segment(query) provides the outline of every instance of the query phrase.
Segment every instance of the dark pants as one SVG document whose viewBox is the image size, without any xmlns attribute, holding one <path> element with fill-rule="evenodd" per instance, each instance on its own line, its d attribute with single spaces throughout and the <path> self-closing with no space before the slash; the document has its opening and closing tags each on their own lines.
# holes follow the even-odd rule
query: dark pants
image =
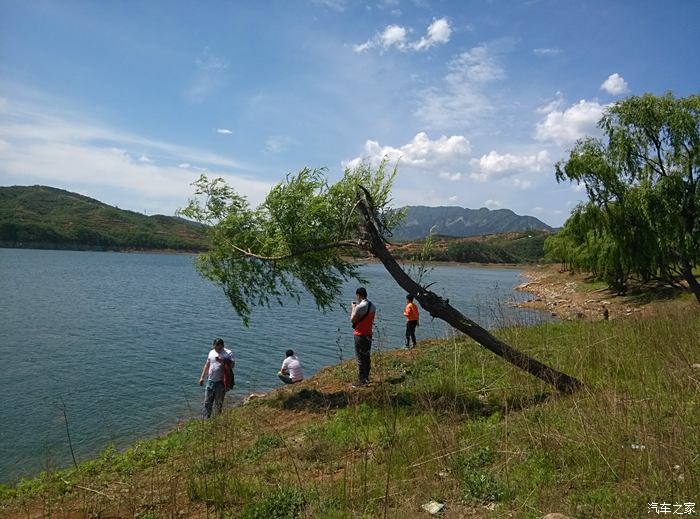
<svg viewBox="0 0 700 519">
<path fill-rule="evenodd" d="M 418 324 L 418 320 L 410 320 L 412 321 L 407 321 L 406 326 L 406 332 L 405 334 L 406 342 L 405 344 L 407 348 L 412 340 L 413 346 L 416 346 L 416 338 L 415 331 Z"/>
<path fill-rule="evenodd" d="M 371 366 L 371 359 L 370 355 L 372 340 L 372 336 L 362 335 L 356 335 L 354 338 L 355 348 L 358 365 L 358 382 L 363 383 L 368 383 Z"/>
<path fill-rule="evenodd" d="M 299 382 L 302 380 L 296 381 L 294 381 L 290 376 L 283 374 L 279 373 L 278 375 L 279 379 L 285 383 L 286 384 L 293 384 L 297 382 Z"/>
</svg>

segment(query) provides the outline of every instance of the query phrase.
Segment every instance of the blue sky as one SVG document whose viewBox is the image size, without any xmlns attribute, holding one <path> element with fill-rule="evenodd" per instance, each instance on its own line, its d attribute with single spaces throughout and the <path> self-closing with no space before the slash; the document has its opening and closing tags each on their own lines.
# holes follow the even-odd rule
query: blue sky
<svg viewBox="0 0 700 519">
<path fill-rule="evenodd" d="M 361 160 L 399 159 L 399 172 L 394 189 L 394 204 L 452 205 L 509 209 L 538 217 L 550 225 L 560 226 L 584 193 L 575 186 L 555 183 L 553 166 L 582 135 L 596 135 L 596 122 L 607 105 L 628 95 L 672 91 L 679 97 L 699 92 L 700 70 L 698 66 L 700 3 L 694 0 L 654 1 L 557 1 L 317 0 L 246 2 L 0 0 L 0 185 L 50 185 L 89 195 L 112 205 L 149 214 L 171 214 L 185 203 L 200 172 L 223 177 L 257 205 L 272 185 L 305 166 L 328 167 L 332 180 Z"/>
</svg>

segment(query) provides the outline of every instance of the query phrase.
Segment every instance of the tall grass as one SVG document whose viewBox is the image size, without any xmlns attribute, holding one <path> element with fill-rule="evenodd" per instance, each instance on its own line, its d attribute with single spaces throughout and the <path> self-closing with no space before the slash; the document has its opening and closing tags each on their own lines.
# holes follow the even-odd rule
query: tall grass
<svg viewBox="0 0 700 519">
<path fill-rule="evenodd" d="M 433 499 L 446 504 L 444 517 L 539 517 L 553 511 L 576 517 L 648 517 L 648 502 L 698 503 L 700 496 L 700 370 L 691 366 L 700 362 L 700 315 L 693 304 L 670 304 L 654 318 L 627 321 L 547 323 L 532 327 L 513 326 L 497 331 L 504 340 L 587 383 L 584 390 L 568 397 L 553 394 L 551 388 L 508 365 L 473 342 L 458 336 L 419 343 L 418 349 L 388 351 L 380 344 L 373 358 L 373 384 L 365 390 L 350 390 L 356 367 L 350 362 L 325 370 L 311 380 L 206 421 L 196 420 L 164 437 L 142 443 L 121 454 L 109 448 L 97 459 L 64 471 L 45 474 L 1 491 L 0 512 L 9 516 L 64 516 L 70 511 L 87 516 L 154 517 L 323 517 L 412 517 L 421 513 L 421 504 Z"/>
</svg>

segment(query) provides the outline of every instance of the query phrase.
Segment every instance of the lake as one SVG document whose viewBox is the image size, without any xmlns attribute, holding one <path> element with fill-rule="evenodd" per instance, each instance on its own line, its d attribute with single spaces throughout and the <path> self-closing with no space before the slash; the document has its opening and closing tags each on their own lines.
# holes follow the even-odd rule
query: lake
<svg viewBox="0 0 700 519">
<path fill-rule="evenodd" d="M 296 350 L 307 377 L 323 367 L 354 356 L 352 333 L 346 309 L 321 314 L 311 298 L 254 311 L 248 328 L 244 327 L 220 288 L 201 278 L 193 266 L 194 256 L 183 255 L 0 249 L 0 482 L 9 483 L 43 470 L 67 467 L 71 461 L 64 416 L 68 418 L 72 443 L 78 462 L 88 459 L 112 443 L 121 448 L 168 430 L 180 421 L 200 415 L 203 392 L 197 381 L 213 338 L 221 336 L 236 355 L 236 397 L 252 393 L 280 386 L 276 373 L 288 348 Z M 512 322 L 530 324 L 547 318 L 539 313 L 507 306 L 506 301 L 528 297 L 512 289 L 522 281 L 518 269 L 437 266 L 426 277 L 433 291 L 450 299 L 451 304 L 479 323 L 491 328 Z M 370 299 L 378 306 L 374 350 L 403 346 L 405 295 L 379 263 L 362 266 Z M 423 313 L 417 339 L 449 336 L 448 327 Z M 355 282 L 344 287 L 345 307 L 354 298 Z"/>
</svg>

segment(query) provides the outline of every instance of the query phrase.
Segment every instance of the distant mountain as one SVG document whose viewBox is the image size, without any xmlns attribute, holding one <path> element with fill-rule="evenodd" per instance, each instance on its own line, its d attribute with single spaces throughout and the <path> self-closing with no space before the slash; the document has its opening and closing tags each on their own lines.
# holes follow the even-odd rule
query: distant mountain
<svg viewBox="0 0 700 519">
<path fill-rule="evenodd" d="M 79 194 L 46 186 L 14 186 L 0 188 L 0 246 L 75 249 L 156 249 L 201 250 L 207 248 L 206 229 L 199 224 L 175 217 L 160 215 L 149 216 L 117 208 Z"/>
<path fill-rule="evenodd" d="M 533 230 L 541 230 L 552 231 L 552 228 L 535 217 L 518 215 L 512 211 L 507 209 L 490 210 L 486 208 L 476 209 L 470 209 L 453 206 L 448 207 L 406 206 L 407 212 L 405 220 L 394 232 L 393 240 L 413 240 L 422 238 L 428 235 L 432 227 L 436 227 L 433 232 L 438 235 L 462 237 Z"/>
</svg>

